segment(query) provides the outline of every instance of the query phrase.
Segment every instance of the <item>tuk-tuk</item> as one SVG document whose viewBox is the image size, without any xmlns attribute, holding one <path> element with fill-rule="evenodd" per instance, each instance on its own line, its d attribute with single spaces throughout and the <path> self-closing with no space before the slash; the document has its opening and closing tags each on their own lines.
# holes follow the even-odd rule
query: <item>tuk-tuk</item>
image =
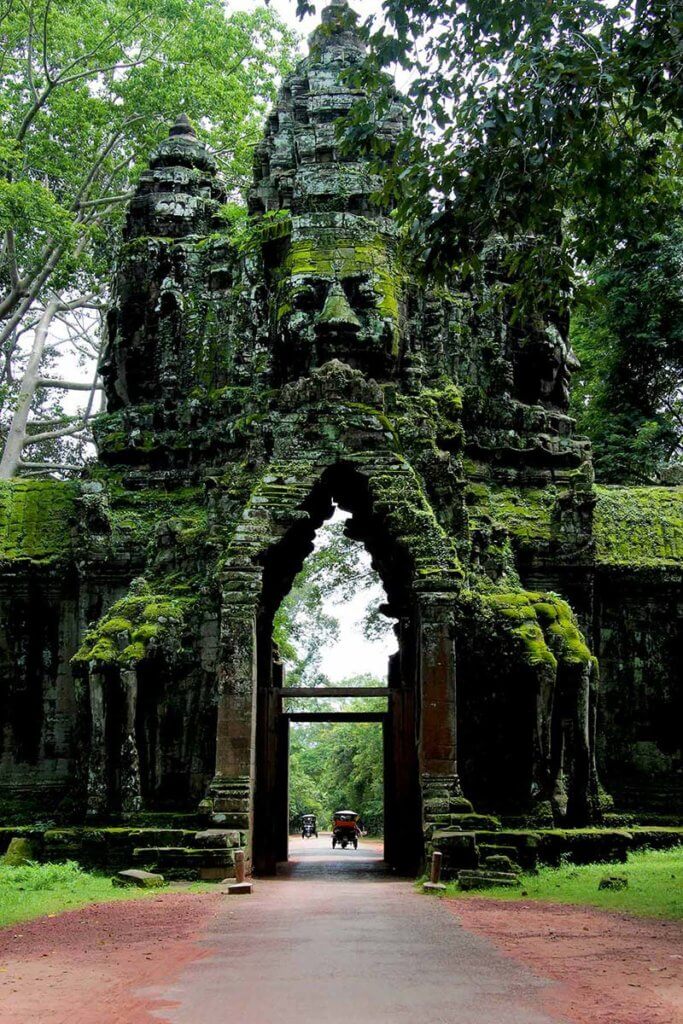
<svg viewBox="0 0 683 1024">
<path fill-rule="evenodd" d="M 305 814 L 300 817 L 302 822 L 301 829 L 302 838 L 318 837 L 317 824 L 316 816 L 313 814 Z"/>
<path fill-rule="evenodd" d="M 335 849 L 338 843 L 344 850 L 350 843 L 357 850 L 360 831 L 357 822 L 359 816 L 356 812 L 347 810 L 345 811 L 338 811 L 334 813 L 332 840 L 332 848 Z"/>
</svg>

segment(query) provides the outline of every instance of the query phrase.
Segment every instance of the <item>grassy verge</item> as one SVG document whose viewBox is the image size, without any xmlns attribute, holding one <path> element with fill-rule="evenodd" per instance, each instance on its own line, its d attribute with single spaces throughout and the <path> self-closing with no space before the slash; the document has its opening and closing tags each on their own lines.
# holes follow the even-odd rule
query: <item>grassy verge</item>
<svg viewBox="0 0 683 1024">
<path fill-rule="evenodd" d="M 519 889 L 495 888 L 471 892 L 462 892 L 455 883 L 448 883 L 446 895 L 460 899 L 479 897 L 513 901 L 530 900 L 592 906 L 646 916 L 678 920 L 683 919 L 683 847 L 674 850 L 654 851 L 642 851 L 630 855 L 626 864 L 594 864 L 583 866 L 565 865 L 558 868 L 540 868 L 538 875 L 524 875 Z M 622 890 L 598 889 L 600 880 L 609 874 L 628 878 L 628 887 Z"/>
<path fill-rule="evenodd" d="M 64 863 L 34 864 L 18 867 L 0 866 L 0 928 L 43 915 L 53 916 L 61 912 L 95 903 L 124 900 L 152 898 L 170 890 L 146 890 L 113 887 L 110 874 L 92 873 L 83 870 L 74 861 Z M 215 891 L 215 887 L 200 883 L 183 887 L 184 891 Z"/>
</svg>

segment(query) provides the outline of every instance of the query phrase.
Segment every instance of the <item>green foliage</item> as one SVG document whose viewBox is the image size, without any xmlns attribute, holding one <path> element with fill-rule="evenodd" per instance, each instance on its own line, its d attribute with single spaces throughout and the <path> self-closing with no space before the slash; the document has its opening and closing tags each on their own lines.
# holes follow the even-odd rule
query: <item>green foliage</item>
<svg viewBox="0 0 683 1024">
<path fill-rule="evenodd" d="M 5 4 L 0 20 L 0 227 L 4 236 L 0 254 L 0 327 L 10 332 L 13 316 L 27 316 L 32 302 L 44 299 L 46 288 L 80 294 L 99 291 L 110 278 L 127 196 L 146 164 L 150 153 L 182 110 L 199 125 L 201 135 L 212 147 L 235 200 L 250 180 L 253 147 L 259 137 L 266 108 L 275 97 L 276 79 L 290 68 L 295 37 L 266 5 L 249 12 L 228 13 L 220 0 L 92 0 L 87 5 L 77 0 L 34 0 L 30 3 Z"/>
<path fill-rule="evenodd" d="M 483 244 L 494 233 L 510 240 L 525 236 L 525 246 L 509 251 L 517 301 L 522 303 L 546 294 L 554 305 L 566 303 L 576 261 L 592 262 L 598 254 L 611 251 L 622 238 L 626 210 L 644 195 L 668 195 L 681 169 L 681 76 L 672 70 L 680 65 L 680 28 L 675 5 L 655 0 L 617 0 L 609 4 L 591 0 L 547 2 L 472 0 L 448 5 L 430 0 L 384 0 L 384 25 L 365 24 L 372 53 L 354 83 L 365 85 L 369 97 L 353 110 L 347 129 L 350 143 L 363 143 L 393 164 L 385 190 L 397 199 L 399 219 L 409 225 L 432 265 L 447 266 L 455 259 L 465 266 L 475 265 Z M 410 123 L 393 154 L 374 127 L 393 99 L 384 70 L 397 65 L 412 72 L 406 107 Z M 650 232 L 667 220 L 666 203 L 652 203 L 647 213 Z"/>
<path fill-rule="evenodd" d="M 275 616 L 273 637 L 288 668 L 288 685 L 310 685 L 327 683 L 319 674 L 319 663 L 324 648 L 340 639 L 340 625 L 334 609 L 362 592 L 368 599 L 363 626 L 366 638 L 380 639 L 389 635 L 393 624 L 378 612 L 384 593 L 378 574 L 369 566 L 369 558 L 363 546 L 345 535 L 345 519 L 335 519 L 323 524 L 317 536 L 315 550 L 307 559 Z"/>
<path fill-rule="evenodd" d="M 294 831 L 299 827 L 301 813 L 316 813 L 319 828 L 328 830 L 334 810 L 349 808 L 358 812 L 370 833 L 381 834 L 383 830 L 383 809 L 384 789 L 382 728 L 380 723 L 329 723 L 304 724 L 292 729 L 290 753 L 290 823 Z M 378 699 L 360 697 L 344 704 L 345 711 L 378 711 Z M 364 679 L 363 685 L 381 685 L 381 681 Z M 343 685 L 351 685 L 359 680 L 346 680 Z"/>
<path fill-rule="evenodd" d="M 669 463 L 683 459 L 683 225 L 679 207 L 671 210 L 672 221 L 659 232 L 638 236 L 635 225 L 627 242 L 593 266 L 589 283 L 581 291 L 572 322 L 572 344 L 583 366 L 574 378 L 572 413 L 576 416 L 578 429 L 592 438 L 597 479 L 610 483 L 654 482 Z"/>
<path fill-rule="evenodd" d="M 566 865 L 556 868 L 543 867 L 536 875 L 524 876 L 522 888 L 516 889 L 495 888 L 477 891 L 476 898 L 545 901 L 578 905 L 591 905 L 603 909 L 677 920 L 683 918 L 683 847 L 673 850 L 644 851 L 630 854 L 626 864 L 619 864 L 616 873 L 628 879 L 628 887 L 620 890 L 598 888 L 600 880 L 609 874 L 608 865 L 602 863 L 582 866 Z M 455 883 L 450 883 L 447 892 L 448 897 L 471 898 L 471 894 L 462 893 Z"/>
<path fill-rule="evenodd" d="M 8 867 L 0 865 L 0 928 L 43 915 L 54 915 L 63 911 L 97 903 L 135 899 L 158 898 L 158 891 L 133 888 L 117 888 L 112 886 L 111 875 L 85 871 L 76 862 L 68 861 L 61 863 L 31 864 L 20 867 Z"/>
</svg>

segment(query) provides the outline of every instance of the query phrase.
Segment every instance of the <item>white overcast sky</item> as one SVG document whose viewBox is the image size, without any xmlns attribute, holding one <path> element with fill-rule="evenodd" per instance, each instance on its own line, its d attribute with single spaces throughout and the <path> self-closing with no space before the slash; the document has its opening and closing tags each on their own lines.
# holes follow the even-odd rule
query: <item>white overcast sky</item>
<svg viewBox="0 0 683 1024">
<path fill-rule="evenodd" d="M 375 586 L 360 592 L 352 600 L 336 602 L 331 598 L 323 602 L 324 611 L 338 619 L 340 625 L 339 640 L 335 643 L 331 643 L 321 656 L 320 671 L 335 683 L 357 675 L 371 674 L 382 681 L 386 680 L 389 656 L 398 649 L 393 627 L 393 620 L 385 619 L 386 629 L 384 637 L 371 641 L 366 639 L 363 632 L 363 621 L 367 610 L 386 602 L 386 594 L 377 575 L 373 572 L 369 554 L 365 551 L 361 563 L 367 571 L 375 576 Z M 350 518 L 349 514 L 337 507 L 331 521 L 337 522 Z"/>
</svg>

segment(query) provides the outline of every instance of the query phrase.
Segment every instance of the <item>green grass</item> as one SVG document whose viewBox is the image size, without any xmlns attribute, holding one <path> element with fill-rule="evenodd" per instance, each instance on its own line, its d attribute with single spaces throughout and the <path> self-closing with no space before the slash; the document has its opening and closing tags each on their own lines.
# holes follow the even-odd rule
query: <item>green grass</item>
<svg viewBox="0 0 683 1024">
<path fill-rule="evenodd" d="M 556 868 L 542 867 L 537 875 L 524 875 L 520 889 L 495 888 L 465 893 L 460 890 L 455 882 L 448 884 L 446 895 L 460 899 L 477 897 L 526 902 L 530 900 L 594 906 L 603 909 L 676 920 L 683 918 L 683 846 L 673 850 L 655 851 L 643 851 L 631 854 L 626 864 L 593 864 L 584 866 L 566 865 Z M 598 890 L 600 879 L 608 875 L 626 876 L 629 884 L 625 890 Z"/>
<path fill-rule="evenodd" d="M 91 904 L 113 901 L 152 898 L 170 889 L 143 890 L 132 888 L 117 888 L 112 885 L 111 874 L 91 873 L 83 870 L 75 862 L 34 864 L 18 867 L 0 866 L 0 928 L 40 916 L 51 915 Z M 212 888 L 206 884 L 195 883 L 184 887 L 184 891 L 208 891 Z"/>
</svg>

